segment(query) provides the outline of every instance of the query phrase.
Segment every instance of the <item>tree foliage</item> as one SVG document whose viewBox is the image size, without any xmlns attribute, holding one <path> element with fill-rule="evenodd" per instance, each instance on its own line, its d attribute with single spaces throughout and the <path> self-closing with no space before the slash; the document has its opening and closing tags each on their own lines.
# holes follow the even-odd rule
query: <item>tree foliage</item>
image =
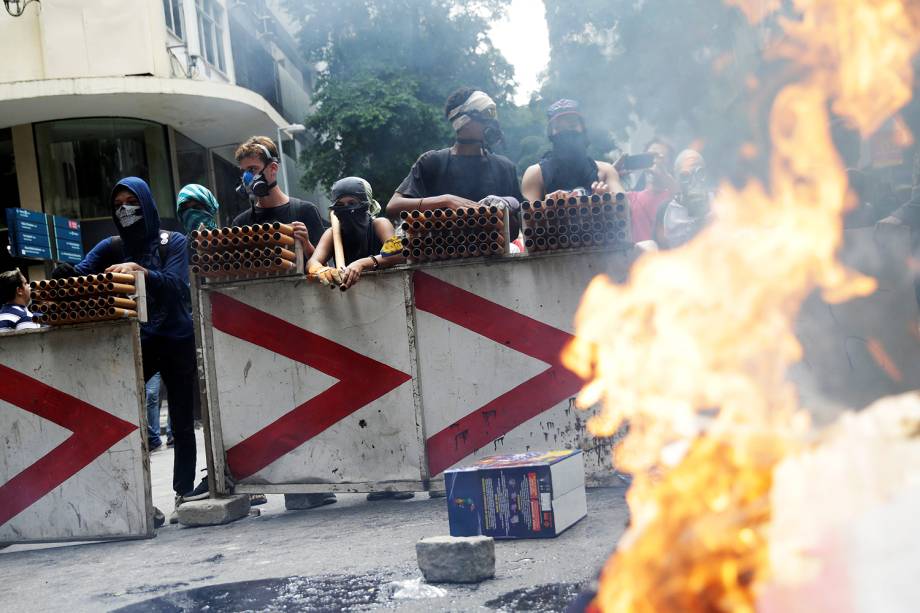
<svg viewBox="0 0 920 613">
<path fill-rule="evenodd" d="M 387 200 L 421 152 L 448 145 L 451 133 L 443 114 L 443 103 L 450 92 L 465 85 L 484 89 L 504 108 L 514 90 L 513 69 L 487 37 L 490 22 L 501 17 L 508 0 L 335 0 L 286 0 L 286 9 L 301 25 L 299 41 L 306 57 L 321 69 L 313 101 L 317 111 L 305 121 L 314 138 L 302 157 L 305 186 L 318 185 L 327 190 L 336 179 L 347 174 L 360 175 L 370 181 L 381 202 Z"/>
<path fill-rule="evenodd" d="M 771 30 L 770 25 L 751 27 L 740 11 L 721 0 L 699 0 L 692 2 L 673 2 L 666 0 L 545 0 L 551 46 L 551 60 L 543 92 L 544 98 L 579 97 L 591 121 L 619 138 L 642 121 L 663 133 L 682 137 L 683 143 L 699 137 L 719 149 L 752 137 L 749 110 L 756 103 L 748 76 L 763 70 L 763 45 Z"/>
</svg>

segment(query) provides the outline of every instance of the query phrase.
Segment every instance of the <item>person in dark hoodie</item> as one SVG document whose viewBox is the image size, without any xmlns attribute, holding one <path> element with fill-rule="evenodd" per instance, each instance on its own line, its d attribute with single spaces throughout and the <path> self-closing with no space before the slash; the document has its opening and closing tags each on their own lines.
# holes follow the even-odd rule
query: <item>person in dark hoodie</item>
<svg viewBox="0 0 920 613">
<path fill-rule="evenodd" d="M 197 374 L 195 343 L 190 309 L 189 264 L 187 241 L 183 234 L 161 230 L 159 216 L 149 186 L 139 177 L 127 177 L 117 183 L 111 193 L 112 216 L 119 234 L 102 240 L 73 268 L 81 275 L 105 272 L 127 273 L 144 272 L 147 297 L 148 321 L 140 326 L 143 368 L 145 382 L 159 371 L 168 391 L 168 407 L 174 438 L 173 486 L 177 507 L 193 489 L 196 464 L 196 446 L 193 422 L 194 385 Z"/>
<path fill-rule="evenodd" d="M 522 194 L 528 201 L 568 197 L 571 192 L 581 189 L 587 194 L 619 193 L 625 191 L 620 182 L 618 173 L 611 163 L 593 160 L 587 153 L 588 141 L 585 122 L 577 102 L 569 99 L 562 99 L 551 105 L 547 111 L 548 122 L 547 129 L 548 136 L 554 147 L 540 162 L 527 168 L 522 179 Z"/>
</svg>

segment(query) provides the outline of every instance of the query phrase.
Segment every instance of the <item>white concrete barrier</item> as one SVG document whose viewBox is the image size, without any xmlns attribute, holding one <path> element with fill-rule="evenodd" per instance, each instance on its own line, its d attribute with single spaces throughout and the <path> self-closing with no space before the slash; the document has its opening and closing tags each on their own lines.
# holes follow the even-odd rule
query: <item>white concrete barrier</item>
<svg viewBox="0 0 920 613">
<path fill-rule="evenodd" d="M 371 275 L 346 293 L 331 290 L 296 277 L 228 283 L 208 283 L 199 290 L 199 323 L 205 347 L 204 358 L 208 372 L 209 428 L 215 474 L 229 474 L 239 492 L 304 492 L 330 490 L 424 489 L 422 433 L 413 381 L 415 365 L 408 329 L 405 273 Z"/>
<path fill-rule="evenodd" d="M 422 490 L 447 467 L 490 453 L 579 447 L 586 451 L 590 482 L 610 480 L 610 440 L 595 439 L 585 432 L 586 415 L 571 404 L 582 383 L 559 364 L 559 353 L 572 334 L 574 313 L 586 286 L 600 271 L 622 279 L 627 269 L 626 253 L 601 251 L 575 254 L 551 254 L 474 263 L 456 262 L 370 274 L 348 292 L 333 291 L 296 277 L 198 285 L 198 323 L 206 370 L 211 473 L 228 475 L 237 492 L 280 492 Z M 222 479 L 214 490 L 223 494 Z"/>
<path fill-rule="evenodd" d="M 0 543 L 44 542 L 141 537 L 153 536 L 153 520 L 148 461 L 144 449 L 145 432 L 144 397 L 137 321 L 120 321 L 0 334 Z"/>
<path fill-rule="evenodd" d="M 572 402 L 584 383 L 560 364 L 560 353 L 574 333 L 574 317 L 588 283 L 600 273 L 622 281 L 629 267 L 629 254 L 620 250 L 523 256 L 483 262 L 432 266 L 414 271 L 413 282 L 420 379 L 429 471 L 433 478 L 446 469 L 491 454 L 580 447 L 585 451 L 585 471 L 589 483 L 602 483 L 611 479 L 611 440 L 592 437 L 585 428 L 590 412 L 577 410 Z"/>
</svg>

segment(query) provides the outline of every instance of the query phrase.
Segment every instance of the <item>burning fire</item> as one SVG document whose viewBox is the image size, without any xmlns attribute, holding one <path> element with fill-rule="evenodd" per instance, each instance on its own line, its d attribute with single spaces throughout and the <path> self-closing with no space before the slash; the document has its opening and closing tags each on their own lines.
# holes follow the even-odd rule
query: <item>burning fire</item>
<svg viewBox="0 0 920 613">
<path fill-rule="evenodd" d="M 920 7 L 908 0 L 793 0 L 798 17 L 781 21 L 785 35 L 771 51 L 774 57 L 802 65 L 804 78 L 779 92 L 771 110 L 770 189 L 754 181 L 740 191 L 724 184 L 714 205 L 715 221 L 691 243 L 676 251 L 645 255 L 635 264 L 629 284 L 620 287 L 603 277 L 592 281 L 577 316 L 577 338 L 564 353 L 565 364 L 589 382 L 578 398 L 580 407 L 602 402 L 605 409 L 588 424 L 595 435 L 609 435 L 628 422 L 630 432 L 616 453 L 615 464 L 635 476 L 627 497 L 633 522 L 604 571 L 596 603 L 605 611 L 754 610 L 757 592 L 770 573 L 767 533 L 774 469 L 785 457 L 804 449 L 810 423 L 785 375 L 802 354 L 792 326 L 803 299 L 818 286 L 829 301 L 840 301 L 874 292 L 874 280 L 850 272 L 835 260 L 842 236 L 842 214 L 848 201 L 846 174 L 830 138 L 828 107 L 849 120 L 868 136 L 911 98 L 911 59 L 920 47 Z M 780 1 L 728 0 L 755 20 L 780 6 Z"/>
</svg>

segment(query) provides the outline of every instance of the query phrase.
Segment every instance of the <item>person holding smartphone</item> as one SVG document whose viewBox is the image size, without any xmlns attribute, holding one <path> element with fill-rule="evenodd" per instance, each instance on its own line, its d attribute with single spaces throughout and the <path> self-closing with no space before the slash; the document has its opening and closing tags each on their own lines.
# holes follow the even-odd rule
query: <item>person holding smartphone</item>
<svg viewBox="0 0 920 613">
<path fill-rule="evenodd" d="M 644 153 L 637 156 L 623 155 L 615 165 L 620 173 L 643 171 L 636 190 L 627 193 L 631 216 L 632 240 L 636 243 L 653 239 L 657 212 L 662 205 L 672 199 L 677 190 L 677 185 L 670 171 L 674 162 L 674 149 L 667 142 L 655 137 L 645 145 Z"/>
</svg>

